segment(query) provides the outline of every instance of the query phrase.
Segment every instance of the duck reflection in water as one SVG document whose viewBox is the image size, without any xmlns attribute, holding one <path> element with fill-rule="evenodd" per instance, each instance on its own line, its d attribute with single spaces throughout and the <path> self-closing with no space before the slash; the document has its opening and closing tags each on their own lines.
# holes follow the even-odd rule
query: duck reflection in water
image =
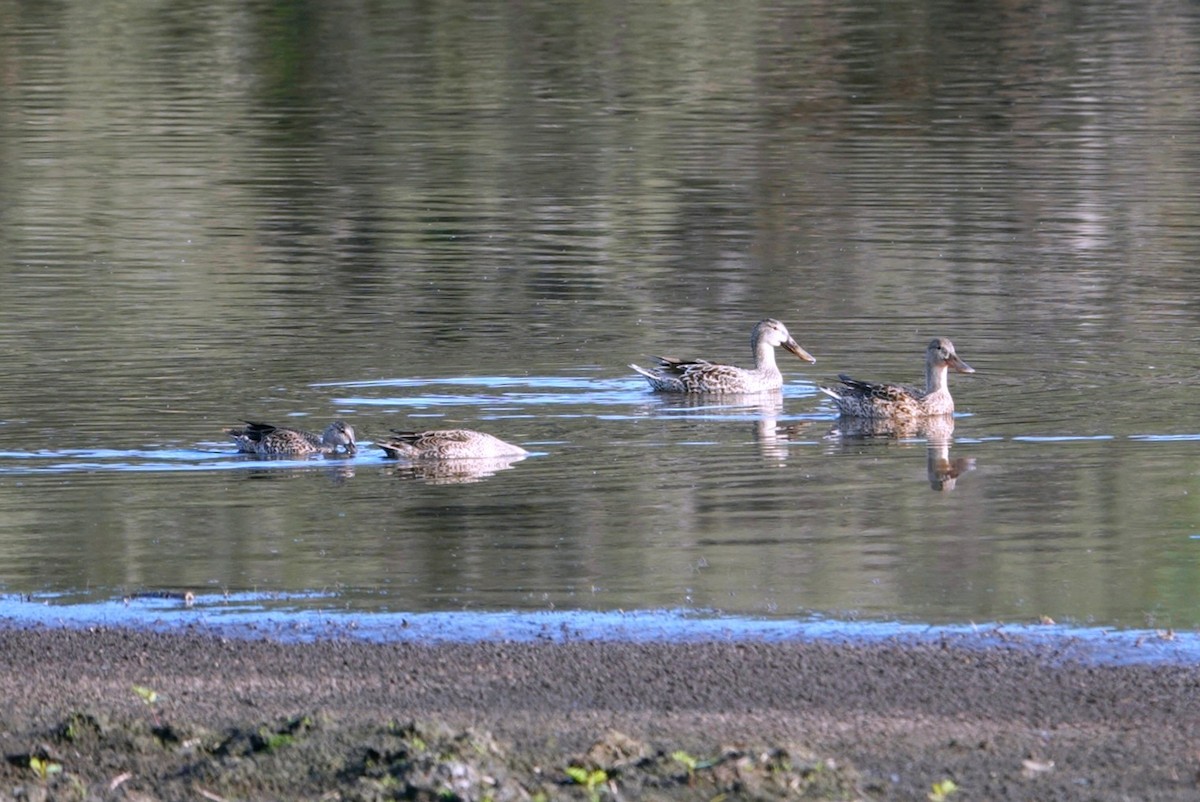
<svg viewBox="0 0 1200 802">
<path fill-rule="evenodd" d="M 476 458 L 468 459 L 455 459 L 414 463 L 399 463 L 389 469 L 390 474 L 401 479 L 419 480 L 427 484 L 464 484 L 478 482 L 488 478 L 501 471 L 510 469 L 526 457 L 517 456 L 505 458 L 485 459 Z"/>
<path fill-rule="evenodd" d="M 976 468 L 976 460 L 972 457 L 950 458 L 950 441 L 938 443 L 930 441 L 927 447 L 927 475 L 932 490 L 947 492 L 954 489 L 959 476 Z"/>
<path fill-rule="evenodd" d="M 974 457 L 965 457 L 951 458 L 950 453 L 955 426 L 955 421 L 952 415 L 929 416 L 923 421 L 921 431 L 927 442 L 926 458 L 927 462 L 927 475 L 931 488 L 936 491 L 950 491 L 954 489 L 959 476 L 975 469 L 976 461 Z"/>
<path fill-rule="evenodd" d="M 779 418 L 783 412 L 783 398 L 779 394 L 775 404 L 770 406 L 763 404 L 758 407 L 760 414 L 756 422 L 755 434 L 762 457 L 767 461 L 782 466 L 786 464 L 791 443 L 808 439 L 812 443 L 812 420 L 798 420 L 780 425 Z"/>
<path fill-rule="evenodd" d="M 666 410 L 677 411 L 689 418 L 708 418 L 725 421 L 740 421 L 753 418 L 754 423 L 754 436 L 764 460 L 780 465 L 786 464 L 789 442 L 800 439 L 801 434 L 811 425 L 812 421 L 801 421 L 783 426 L 778 423 L 784 411 L 784 401 L 781 389 L 767 392 L 662 395 L 651 405 L 646 405 L 648 413 L 653 414 Z"/>
<path fill-rule="evenodd" d="M 826 436 L 832 439 L 849 440 L 871 438 L 906 439 L 925 438 L 927 445 L 926 451 L 927 477 L 932 490 L 946 492 L 954 490 L 958 477 L 976 468 L 976 458 L 951 458 L 950 453 L 955 427 L 955 420 L 952 414 L 926 416 L 922 418 L 905 420 L 841 417 Z"/>
</svg>

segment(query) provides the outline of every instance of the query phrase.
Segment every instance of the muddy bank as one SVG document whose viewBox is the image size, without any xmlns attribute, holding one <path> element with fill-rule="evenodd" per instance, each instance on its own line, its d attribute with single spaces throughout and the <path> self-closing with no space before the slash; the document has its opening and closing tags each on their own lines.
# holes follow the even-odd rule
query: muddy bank
<svg viewBox="0 0 1200 802">
<path fill-rule="evenodd" d="M 0 633 L 0 750 L 0 798 L 107 799 L 396 799 L 713 798 L 926 799 L 937 782 L 947 799 L 1196 799 L 1200 793 L 1200 670 L 1189 666 L 1092 666 L 1066 661 L 1052 647 L 973 649 L 933 644 L 852 646 L 817 643 L 485 643 L 424 645 L 325 641 L 296 644 L 126 630 L 2 629 Z"/>
</svg>

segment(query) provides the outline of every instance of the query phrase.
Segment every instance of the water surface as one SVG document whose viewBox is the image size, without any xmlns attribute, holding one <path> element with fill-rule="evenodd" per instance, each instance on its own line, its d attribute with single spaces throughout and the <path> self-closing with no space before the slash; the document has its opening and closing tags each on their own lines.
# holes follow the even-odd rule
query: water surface
<svg viewBox="0 0 1200 802">
<path fill-rule="evenodd" d="M 681 610 L 771 620 L 819 617 L 957 624 L 999 620 L 1178 630 L 1200 624 L 1200 413 L 1196 413 L 1200 154 L 1200 14 L 1192 4 L 1079 3 L 981 9 L 953 3 L 629 6 L 301 3 L 262 7 L 198 0 L 170 9 L 0 3 L 0 269 L 7 379 L 0 388 L 0 592 L 63 604 L 110 602 L 144 590 L 288 595 L 302 608 L 391 613 Z M 419 470 L 389 463 L 367 445 L 354 460 L 255 460 L 235 455 L 220 430 L 245 418 L 318 428 L 340 415 L 367 441 L 394 428 L 473 426 L 526 446 L 529 458 L 476 470 Z M 926 341 L 949 335 L 978 373 L 951 378 L 960 413 L 950 439 L 837 437 L 833 408 L 816 387 L 838 374 L 915 381 Z M 657 352 L 747 363 L 750 327 L 767 315 L 783 319 L 817 365 L 779 355 L 787 382 L 779 398 L 682 400 L 654 396 L 625 365 Z"/>
</svg>

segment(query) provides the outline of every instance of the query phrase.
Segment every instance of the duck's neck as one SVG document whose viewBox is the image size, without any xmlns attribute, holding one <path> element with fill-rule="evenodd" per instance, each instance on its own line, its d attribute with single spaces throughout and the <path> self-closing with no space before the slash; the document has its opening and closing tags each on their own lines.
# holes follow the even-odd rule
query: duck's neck
<svg viewBox="0 0 1200 802">
<path fill-rule="evenodd" d="M 944 364 L 938 364 L 931 362 L 926 364 L 925 375 L 925 382 L 926 396 L 948 391 L 948 366 Z"/>
<path fill-rule="evenodd" d="M 954 410 L 954 403 L 948 388 L 947 373 L 949 368 L 943 363 L 942 365 L 926 365 L 926 392 L 921 401 L 921 405 L 926 415 L 951 415 Z"/>
<path fill-rule="evenodd" d="M 775 347 L 769 344 L 764 340 L 760 340 L 754 344 L 755 356 L 755 371 L 761 373 L 771 373 L 778 372 L 775 355 Z"/>
</svg>

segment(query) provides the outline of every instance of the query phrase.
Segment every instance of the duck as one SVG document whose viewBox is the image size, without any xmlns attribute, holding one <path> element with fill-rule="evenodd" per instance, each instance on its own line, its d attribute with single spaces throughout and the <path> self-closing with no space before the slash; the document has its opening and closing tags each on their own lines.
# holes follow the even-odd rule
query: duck
<svg viewBox="0 0 1200 802">
<path fill-rule="evenodd" d="M 305 456 L 317 454 L 333 454 L 342 448 L 347 456 L 356 454 L 356 440 L 353 428 L 345 421 L 335 420 L 321 434 L 259 422 L 244 421 L 247 426 L 225 429 L 224 433 L 231 437 L 237 445 L 239 452 L 256 454 L 262 456 Z"/>
<path fill-rule="evenodd" d="M 751 334 L 751 344 L 755 359 L 755 367 L 751 369 L 711 362 L 701 359 L 687 360 L 670 357 L 655 357 L 659 365 L 647 370 L 633 363 L 628 366 L 648 381 L 653 391 L 677 393 L 715 393 L 738 394 L 767 392 L 782 389 L 783 377 L 776 363 L 774 349 L 781 346 L 806 362 L 815 363 L 816 359 L 798 344 L 781 321 L 769 317 L 756 324 Z"/>
<path fill-rule="evenodd" d="M 467 429 L 445 429 L 418 432 L 414 431 L 392 430 L 392 436 L 378 440 L 374 444 L 382 449 L 389 458 L 421 460 L 491 459 L 523 456 L 529 453 L 523 448 L 506 442 L 488 433 Z"/>
<path fill-rule="evenodd" d="M 839 373 L 841 385 L 835 388 L 819 386 L 819 390 L 833 398 L 841 416 L 876 420 L 911 421 L 931 416 L 948 416 L 954 413 L 954 401 L 949 391 L 947 378 L 950 368 L 959 373 L 975 373 L 974 369 L 959 357 L 952 342 L 946 337 L 936 337 L 927 345 L 925 363 L 925 390 L 903 385 L 860 381 Z"/>
</svg>

